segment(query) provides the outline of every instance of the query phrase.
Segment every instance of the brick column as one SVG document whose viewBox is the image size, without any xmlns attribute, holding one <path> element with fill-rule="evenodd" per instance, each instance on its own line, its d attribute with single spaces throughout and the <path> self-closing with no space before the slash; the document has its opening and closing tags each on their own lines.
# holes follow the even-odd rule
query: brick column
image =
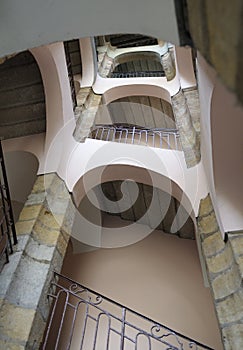
<svg viewBox="0 0 243 350">
<path fill-rule="evenodd" d="M 201 245 L 206 265 L 208 277 L 214 300 L 215 307 L 221 331 L 224 348 L 226 350 L 243 350 L 243 286 L 242 282 L 243 274 L 243 261 L 242 257 L 243 249 L 243 231 L 236 234 L 229 235 L 229 240 L 225 243 L 220 232 L 211 200 L 209 194 L 205 199 L 201 200 L 199 211 L 198 224 L 198 230 L 200 237 Z"/>
<path fill-rule="evenodd" d="M 172 104 L 176 125 L 178 129 L 180 134 L 180 138 L 186 161 L 188 168 L 194 166 L 199 162 L 201 157 L 200 152 L 200 136 L 196 131 L 193 125 L 191 115 L 187 103 L 185 96 L 181 89 L 177 94 L 172 97 Z"/>
<path fill-rule="evenodd" d="M 167 81 L 169 81 L 173 79 L 175 77 L 176 73 L 175 67 L 172 56 L 170 52 L 171 51 L 167 51 L 164 55 L 161 56 L 161 63 L 163 67 Z"/>
<path fill-rule="evenodd" d="M 39 349 L 49 312 L 49 306 L 47 298 L 47 293 L 52 277 L 52 270 L 60 271 L 69 240 L 69 235 L 73 220 L 73 207 L 70 195 L 63 181 L 55 174 L 50 174 L 43 176 L 39 176 L 29 197 L 21 213 L 16 226 L 18 237 L 18 245 L 14 253 L 10 257 L 10 263 L 5 265 L 0 277 L 0 349 L 16 350 L 33 349 Z"/>
</svg>

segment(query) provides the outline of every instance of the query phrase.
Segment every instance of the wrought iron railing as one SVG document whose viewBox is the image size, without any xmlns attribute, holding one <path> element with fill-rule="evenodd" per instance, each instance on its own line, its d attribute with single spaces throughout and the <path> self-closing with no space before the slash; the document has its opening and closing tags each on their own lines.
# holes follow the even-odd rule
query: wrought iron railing
<svg viewBox="0 0 243 350">
<path fill-rule="evenodd" d="M 165 75 L 164 71 L 135 71 L 133 72 L 114 72 L 110 73 L 110 78 L 129 78 L 146 77 L 164 77 Z"/>
<path fill-rule="evenodd" d="M 173 129 L 155 128 L 151 129 L 141 128 L 133 126 L 101 125 L 96 125 L 88 137 L 95 139 L 106 141 L 111 141 L 121 143 L 133 144 L 140 145 L 145 145 L 158 148 L 181 150 L 181 145 L 180 140 L 179 133 L 177 129 Z"/>
<path fill-rule="evenodd" d="M 68 75 L 70 86 L 72 101 L 73 105 L 73 109 L 74 111 L 77 106 L 77 99 L 75 90 L 75 86 L 74 82 L 72 66 L 70 54 L 68 42 L 64 42 L 64 46 L 66 61 L 68 73 Z"/>
<path fill-rule="evenodd" d="M 48 296 L 53 301 L 53 305 L 48 326 L 43 344 L 42 350 L 65 350 L 73 349 L 88 350 L 188 350 L 186 349 L 200 350 L 204 349 L 212 350 L 211 348 L 187 337 L 132 310 L 98 293 L 75 282 L 68 278 L 57 273 L 54 273 L 54 279 L 50 286 L 52 290 Z"/>
<path fill-rule="evenodd" d="M 10 193 L 8 185 L 7 176 L 4 161 L 2 146 L 0 141 L 0 260 L 1 264 L 0 269 L 3 267 L 2 260 L 3 256 L 6 255 L 6 262 L 10 261 L 9 260 L 9 253 L 13 253 L 13 245 L 17 243 L 17 238 L 14 223 L 14 219 L 11 204 Z"/>
</svg>

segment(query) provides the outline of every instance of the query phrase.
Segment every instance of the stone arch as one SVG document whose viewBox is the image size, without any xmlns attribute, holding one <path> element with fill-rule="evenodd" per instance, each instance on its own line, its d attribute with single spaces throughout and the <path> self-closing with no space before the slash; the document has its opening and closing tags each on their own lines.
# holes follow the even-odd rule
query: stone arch
<svg viewBox="0 0 243 350">
<path fill-rule="evenodd" d="M 116 86 L 106 91 L 103 95 L 103 100 L 105 104 L 108 104 L 113 101 L 117 99 L 129 96 L 151 96 L 161 98 L 170 103 L 171 103 L 171 96 L 169 91 L 162 87 L 157 86 L 153 85 L 139 84 L 133 84 L 131 85 Z"/>
<path fill-rule="evenodd" d="M 31 49 L 31 51 L 39 65 L 44 85 L 46 102 L 46 130 L 45 151 L 47 151 L 53 139 L 56 135 L 64 126 L 67 123 L 74 118 L 70 86 L 68 76 L 63 43 L 56 43 L 50 45 Z"/>
<path fill-rule="evenodd" d="M 169 202 L 165 203 L 166 211 L 168 210 L 170 204 L 169 203 L 172 197 L 176 199 L 181 205 L 180 205 L 176 214 L 177 218 L 174 218 L 171 226 L 171 230 L 175 229 L 176 223 L 183 210 L 184 216 L 186 210 L 188 216 L 183 218 L 181 216 L 181 222 L 185 223 L 189 216 L 192 219 L 195 231 L 196 229 L 196 225 L 195 214 L 189 199 L 180 187 L 175 182 L 164 176 L 154 171 L 148 171 L 147 169 L 129 165 L 115 164 L 117 165 L 109 165 L 92 169 L 82 176 L 76 183 L 72 192 L 74 202 L 77 208 L 79 208 L 81 202 L 90 191 L 98 185 L 107 183 L 116 180 L 124 181 L 128 179 L 137 183 L 141 183 L 148 186 L 161 190 L 169 196 Z M 96 217 L 94 224 L 91 223 L 92 229 L 95 231 L 93 236 L 90 241 L 91 231 L 87 229 L 89 236 L 82 236 L 85 244 L 89 241 L 93 242 L 94 246 L 99 244 L 100 234 L 100 226 L 102 226 L 102 220 L 99 208 L 97 209 L 99 202 L 92 202 L 96 204 L 90 206 L 93 213 L 92 215 Z M 148 211 L 157 209 L 158 205 L 157 193 L 153 192 L 152 197 Z M 144 234 L 151 233 L 161 222 L 160 218 L 155 217 L 151 227 Z M 82 218 L 82 228 L 88 222 Z M 73 232 L 73 237 L 78 240 L 77 232 Z M 86 205 L 86 210 L 89 210 L 88 206 L 89 202 Z M 80 227 L 80 221 L 76 226 Z M 158 210 L 155 213 L 159 216 Z"/>
</svg>

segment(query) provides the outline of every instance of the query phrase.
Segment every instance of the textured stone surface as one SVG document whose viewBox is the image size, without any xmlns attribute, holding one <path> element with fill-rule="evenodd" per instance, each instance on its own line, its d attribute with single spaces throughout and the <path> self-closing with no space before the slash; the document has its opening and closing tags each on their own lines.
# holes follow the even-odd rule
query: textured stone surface
<svg viewBox="0 0 243 350">
<path fill-rule="evenodd" d="M 233 255 L 233 253 L 230 246 L 228 245 L 227 245 L 224 250 L 223 250 L 219 253 L 213 256 L 214 257 L 207 258 L 207 261 L 209 273 L 216 274 L 225 270 L 232 266 L 234 260 Z"/>
<path fill-rule="evenodd" d="M 199 231 L 201 234 L 202 232 L 204 236 L 210 233 L 216 232 L 218 229 L 218 224 L 214 213 L 210 213 L 212 214 L 208 214 L 208 215 L 201 218 L 200 217 L 198 221 L 199 225 Z"/>
<path fill-rule="evenodd" d="M 187 167 L 191 167 L 197 165 L 201 158 L 200 151 L 200 139 L 193 125 L 191 115 L 187 103 L 186 99 L 182 90 L 180 90 L 177 94 L 172 97 L 172 105 L 176 123 L 180 135 L 180 139 L 184 153 Z"/>
<path fill-rule="evenodd" d="M 187 89 L 183 90 L 184 94 L 186 98 L 187 104 L 191 115 L 192 121 L 193 126 L 198 134 L 200 134 L 200 107 L 199 96 L 197 88 L 190 88 L 192 89 Z"/>
<path fill-rule="evenodd" d="M 229 239 L 226 244 L 223 240 L 221 233 L 217 231 L 211 234 L 218 226 L 214 210 L 212 204 L 209 194 L 205 199 L 201 200 L 199 211 L 198 223 L 198 227 L 201 238 L 202 250 L 203 254 L 206 258 L 206 263 L 208 278 L 213 294 L 215 307 L 222 335 L 222 339 L 224 344 L 224 348 L 228 350 L 236 350 L 243 349 L 243 290 L 242 285 L 243 259 L 241 243 L 242 233 L 232 234 L 228 235 Z"/>
<path fill-rule="evenodd" d="M 209 256 L 208 257 L 218 253 L 224 249 L 225 245 L 224 241 L 223 241 L 221 233 L 218 230 L 217 232 L 208 237 L 202 242 L 202 246 L 203 250 L 205 256 Z"/>
<path fill-rule="evenodd" d="M 202 200 L 201 199 L 200 206 L 199 217 L 202 218 L 202 217 L 207 215 L 211 213 L 213 210 L 213 208 L 211 198 L 209 194 L 208 193 L 207 197 Z"/>
<path fill-rule="evenodd" d="M 208 62 L 212 64 L 226 85 L 237 94 L 242 104 L 243 102 L 243 96 L 242 79 L 243 75 L 242 68 L 242 55 L 243 51 L 242 28 L 242 20 L 243 2 L 240 0 L 234 0 L 229 4 L 228 0 L 215 1 L 209 0 L 203 0 L 199 1 L 191 0 L 187 0 L 189 28 L 195 47 L 201 52 Z"/>
<path fill-rule="evenodd" d="M 54 174 L 50 174 L 49 176 L 39 176 L 20 216 L 20 220 L 16 226 L 19 237 L 19 245 L 15 248 L 16 252 L 10 257 L 10 264 L 6 264 L 0 276 L 5 281 L 0 286 L 1 307 L 0 312 L 0 341 L 4 342 L 4 349 L 12 349 L 12 344 L 16 344 L 16 350 L 19 343 L 19 350 L 23 346 L 27 349 L 39 349 L 49 311 L 50 306 L 47 300 L 47 293 L 52 277 L 52 270 L 60 271 L 62 263 L 66 250 L 69 239 L 69 234 L 73 216 L 72 211 L 69 206 L 71 199 L 66 187 L 61 179 Z M 66 213 L 69 207 L 69 219 L 65 219 Z M 62 223 L 65 221 L 65 229 L 62 228 Z"/>
<path fill-rule="evenodd" d="M 220 323 L 223 325 L 224 324 L 228 324 L 237 321 L 241 320 L 243 317 L 243 290 L 239 290 L 239 291 L 230 296 L 224 300 L 217 303 L 216 307 Z"/>
<path fill-rule="evenodd" d="M 162 56 L 161 57 L 161 62 L 166 76 L 167 80 L 168 81 L 172 80 L 175 76 L 176 72 L 175 66 L 170 51 L 169 51 Z"/>
<path fill-rule="evenodd" d="M 233 293 L 239 289 L 241 285 L 241 277 L 239 271 L 239 270 L 236 264 L 235 264 L 228 270 L 223 272 L 215 278 L 212 282 L 212 287 L 214 294 L 215 299 L 217 299 L 225 297 L 232 294 Z"/>
<path fill-rule="evenodd" d="M 28 339 L 34 318 L 35 310 L 29 308 L 27 309 L 21 308 L 15 305 L 5 302 L 2 306 L 0 310 L 0 332 L 1 336 L 4 336 L 19 342 L 25 343 Z"/>
<path fill-rule="evenodd" d="M 7 299 L 16 304 L 25 307 L 31 308 L 35 309 L 37 305 L 42 292 L 42 288 L 49 268 L 49 263 L 36 261 L 27 256 L 23 256 L 19 264 L 15 273 L 15 277 L 11 283 L 8 292 Z"/>
<path fill-rule="evenodd" d="M 235 324 L 228 327 L 223 328 L 222 332 L 223 336 L 223 340 L 225 348 L 225 350 L 242 350 L 243 348 L 243 323 L 237 323 L 239 324 Z"/>
<path fill-rule="evenodd" d="M 232 235 L 230 234 L 228 235 L 229 239 L 231 245 L 235 255 L 242 255 L 243 253 L 243 232 L 242 234 Z"/>
<path fill-rule="evenodd" d="M 0 339 L 0 349 L 3 350 L 25 350 L 25 346 L 18 344 L 12 343 L 7 340 L 4 340 L 6 341 Z"/>
<path fill-rule="evenodd" d="M 84 142 L 87 137 L 88 137 L 93 126 L 95 122 L 96 114 L 100 104 L 101 100 L 101 95 L 97 95 L 91 90 L 84 103 L 85 109 L 81 111 L 81 112 L 77 119 L 76 127 L 73 134 L 74 137 L 77 142 Z"/>
</svg>

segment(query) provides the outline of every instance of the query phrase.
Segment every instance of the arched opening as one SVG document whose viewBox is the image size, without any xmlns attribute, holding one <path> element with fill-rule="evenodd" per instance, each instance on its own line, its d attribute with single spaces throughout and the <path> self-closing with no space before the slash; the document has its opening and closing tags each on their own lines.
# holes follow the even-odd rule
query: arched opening
<svg viewBox="0 0 243 350">
<path fill-rule="evenodd" d="M 108 108 L 112 124 L 120 124 L 127 125 L 125 124 L 135 125 L 148 128 L 160 128 L 171 129 L 176 128 L 175 123 L 172 107 L 170 103 L 160 98 L 152 96 L 128 96 L 115 100 L 108 104 Z"/>
<path fill-rule="evenodd" d="M 113 68 L 110 73 L 108 77 L 114 78 L 121 77 L 137 77 L 158 76 L 165 76 L 165 74 L 161 63 L 161 59 L 159 53 L 149 52 L 136 52 L 128 53 L 130 52 L 117 56 L 113 61 Z"/>
<path fill-rule="evenodd" d="M 5 139 L 13 138 L 45 132 L 46 128 L 46 120 L 45 99 L 44 88 L 40 71 L 37 63 L 32 54 L 28 51 L 24 51 L 10 58 L 0 65 L 0 78 L 1 82 L 0 95 L 0 134 Z"/>
<path fill-rule="evenodd" d="M 144 234 L 141 223 L 135 227 L 132 221 L 122 221 L 115 215 L 110 215 L 111 220 L 106 216 L 105 221 L 100 214 L 99 207 L 95 209 L 86 196 L 89 186 L 85 188 L 85 183 L 81 180 L 74 190 L 74 198 L 77 205 L 84 199 L 83 208 L 95 226 L 103 223 L 109 231 L 109 242 L 120 234 L 120 244 L 130 228 L 130 234 L 138 237 L 135 242 L 114 247 L 90 246 L 74 239 L 68 249 L 64 262 L 62 273 L 94 290 L 98 290 L 103 294 L 178 331 L 195 338 L 216 348 L 220 343 L 220 339 L 212 301 L 209 290 L 204 287 L 201 273 L 196 244 L 194 240 L 185 240 L 158 230 L 150 230 L 149 234 Z M 151 183 L 151 176 L 143 169 L 132 169 L 128 172 L 129 167 L 115 166 L 109 166 L 107 171 L 103 172 L 101 182 L 108 192 L 112 201 L 113 194 L 106 188 L 115 185 L 108 180 L 127 178 L 136 180 L 145 183 Z M 152 178 L 154 186 L 166 188 L 165 179 L 159 175 Z M 171 193 L 179 199 L 183 194 L 176 184 L 172 184 Z M 90 189 L 93 185 L 92 177 L 100 170 L 96 169 L 88 174 Z M 84 225 L 76 225 L 80 232 L 85 230 Z M 91 238 L 94 232 L 90 229 L 86 234 Z M 141 191 L 138 199 L 141 203 Z M 184 322 L 186 314 L 187 322 Z"/>
</svg>

